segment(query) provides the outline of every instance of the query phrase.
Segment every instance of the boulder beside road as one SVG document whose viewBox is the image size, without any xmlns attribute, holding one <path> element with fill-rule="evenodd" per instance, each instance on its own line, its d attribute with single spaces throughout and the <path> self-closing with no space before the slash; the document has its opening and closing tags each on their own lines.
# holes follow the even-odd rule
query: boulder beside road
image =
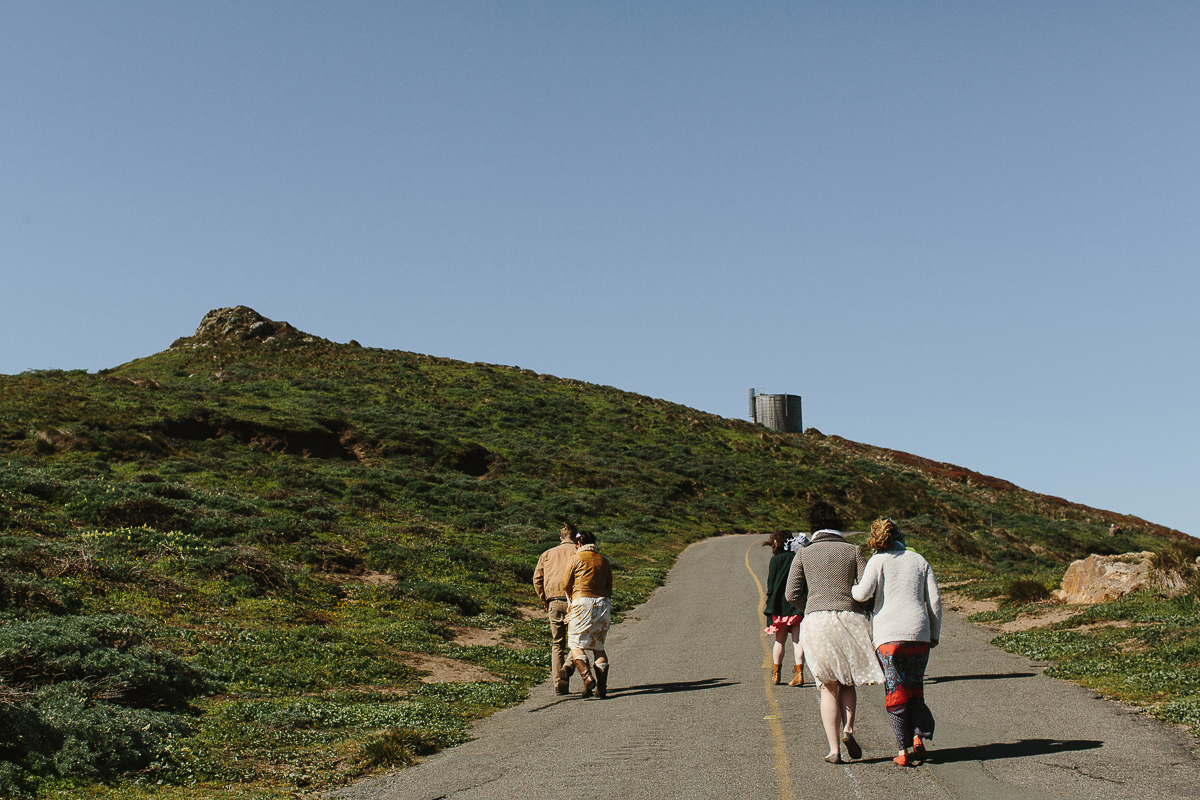
<svg viewBox="0 0 1200 800">
<path fill-rule="evenodd" d="M 1150 583 L 1152 573 L 1150 563 L 1152 553 L 1148 551 L 1112 556 L 1092 555 L 1085 559 L 1072 562 L 1067 569 L 1062 581 L 1062 588 L 1054 593 L 1057 598 L 1069 604 L 1091 604 L 1110 601 L 1122 596 L 1147 587 Z"/>
</svg>

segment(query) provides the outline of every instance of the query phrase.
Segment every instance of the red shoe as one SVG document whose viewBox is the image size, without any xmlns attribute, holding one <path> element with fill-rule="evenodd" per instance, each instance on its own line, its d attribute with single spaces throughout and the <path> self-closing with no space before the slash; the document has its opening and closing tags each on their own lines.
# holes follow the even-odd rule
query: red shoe
<svg viewBox="0 0 1200 800">
<path fill-rule="evenodd" d="M 915 761 L 905 753 L 893 758 L 893 762 L 898 766 L 905 767 L 915 766 Z"/>
<path fill-rule="evenodd" d="M 927 751 L 919 735 L 914 737 L 913 742 L 913 747 L 914 755 L 917 759 L 922 761 L 926 760 L 927 755 Z"/>
</svg>

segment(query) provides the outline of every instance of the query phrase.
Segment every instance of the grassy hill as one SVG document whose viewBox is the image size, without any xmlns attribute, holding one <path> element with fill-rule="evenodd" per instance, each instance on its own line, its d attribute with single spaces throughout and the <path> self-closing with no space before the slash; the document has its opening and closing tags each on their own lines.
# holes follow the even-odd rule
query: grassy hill
<svg viewBox="0 0 1200 800">
<path fill-rule="evenodd" d="M 945 582 L 968 581 L 976 594 L 1001 594 L 1015 576 L 1053 585 L 1068 561 L 1088 554 L 1162 549 L 1183 535 L 1148 522 L 1036 494 L 966 469 L 818 433 L 785 435 L 637 394 L 520 369 L 333 343 L 240 308 L 211 311 L 197 331 L 162 352 L 97 374 L 48 370 L 0 377 L 0 720 L 18 734 L 0 742 L 0 792 L 34 794 L 67 788 L 99 796 L 258 797 L 313 792 L 461 741 L 471 720 L 518 700 L 548 672 L 547 638 L 529 585 L 534 563 L 566 518 L 596 532 L 617 573 L 614 606 L 629 609 L 661 583 L 676 554 L 689 543 L 714 535 L 797 529 L 814 498 L 829 499 L 861 530 L 880 514 L 895 518 Z M 481 680 L 423 682 L 431 669 L 458 669 Z"/>
</svg>

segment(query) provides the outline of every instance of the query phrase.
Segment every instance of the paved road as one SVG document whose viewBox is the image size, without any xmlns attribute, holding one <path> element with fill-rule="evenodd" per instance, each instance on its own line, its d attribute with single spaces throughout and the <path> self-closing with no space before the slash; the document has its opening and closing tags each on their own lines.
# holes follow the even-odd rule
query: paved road
<svg viewBox="0 0 1200 800">
<path fill-rule="evenodd" d="M 890 763 L 896 747 L 878 687 L 860 688 L 857 736 L 864 749 L 864 760 L 843 766 L 825 764 L 826 743 L 819 719 L 817 689 L 771 686 L 764 618 L 758 613 L 769 553 L 758 537 L 730 536 L 695 544 L 682 555 L 665 585 L 610 632 L 609 651 L 613 663 L 610 696 L 604 701 L 556 697 L 549 682 L 534 689 L 526 702 L 477 724 L 471 742 L 436 755 L 419 766 L 340 790 L 335 796 L 360 800 L 508 800 L 516 798 L 630 800 L 701 798 L 771 800 L 898 797 L 1015 799 L 1200 798 L 1200 749 L 1188 734 L 1140 716 L 1077 687 L 1043 677 L 1037 665 L 988 645 L 989 634 L 950 615 L 929 665 L 927 699 L 938 721 L 929 764 L 901 769 Z"/>
</svg>

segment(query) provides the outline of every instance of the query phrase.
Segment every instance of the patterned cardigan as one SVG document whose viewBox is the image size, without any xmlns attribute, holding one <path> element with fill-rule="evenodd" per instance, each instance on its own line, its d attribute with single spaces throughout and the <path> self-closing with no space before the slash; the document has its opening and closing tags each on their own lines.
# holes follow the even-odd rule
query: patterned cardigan
<svg viewBox="0 0 1200 800">
<path fill-rule="evenodd" d="M 811 543 L 797 552 L 793 560 L 785 591 L 786 600 L 809 614 L 820 611 L 850 611 L 865 614 L 865 607 L 852 598 L 851 589 L 860 579 L 865 569 L 866 559 L 860 547 L 846 542 L 840 533 L 830 530 L 820 530 L 811 539 Z"/>
</svg>

